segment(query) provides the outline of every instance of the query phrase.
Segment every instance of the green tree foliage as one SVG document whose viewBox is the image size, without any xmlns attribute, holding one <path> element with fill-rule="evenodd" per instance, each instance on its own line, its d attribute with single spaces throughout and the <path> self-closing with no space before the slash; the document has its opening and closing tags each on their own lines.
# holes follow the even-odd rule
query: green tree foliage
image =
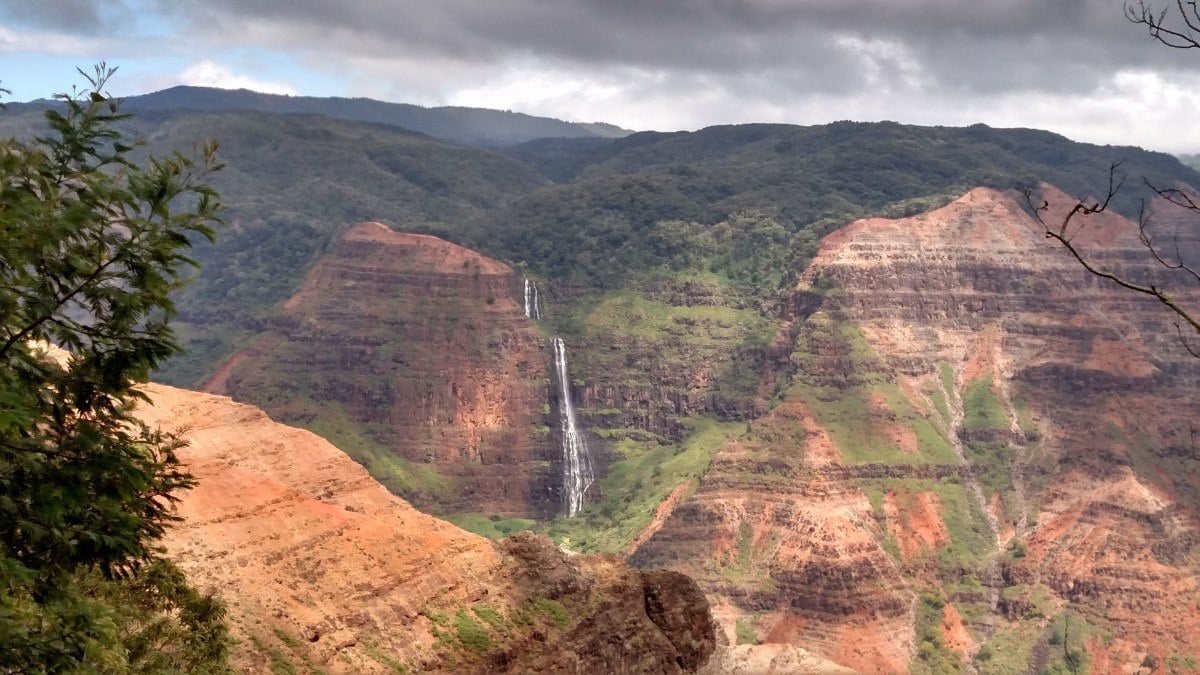
<svg viewBox="0 0 1200 675">
<path fill-rule="evenodd" d="M 637 134 L 603 144 L 575 139 L 525 144 L 509 151 L 562 183 L 537 189 L 488 210 L 486 215 L 447 235 L 494 256 L 524 263 L 541 276 L 615 289 L 649 266 L 665 264 L 676 270 L 700 263 L 714 273 L 725 275 L 757 299 L 769 298 L 788 274 L 806 267 L 822 236 L 856 219 L 869 216 L 906 217 L 937 208 L 976 185 L 1010 190 L 1042 179 L 1072 194 L 1087 194 L 1092 186 L 1088 173 L 1107 166 L 1112 149 L 1075 143 L 1049 132 L 1017 129 L 915 127 L 893 123 L 837 123 L 810 127 L 757 124 L 713 127 L 693 132 Z M 1166 155 L 1121 147 L 1130 167 L 1161 183 L 1194 182 L 1197 175 Z M 1137 213 L 1139 201 L 1118 196 L 1112 206 L 1123 214 Z M 766 254 L 763 246 L 786 250 L 785 255 Z"/>
<path fill-rule="evenodd" d="M 218 198 L 203 179 L 218 167 L 213 142 L 195 160 L 178 153 L 140 168 L 126 158 L 132 148 L 113 126 L 125 117 L 102 90 L 112 71 L 100 65 L 85 91 L 61 95 L 63 106 L 45 113 L 50 133 L 31 141 L 0 140 L 0 672 L 114 672 L 191 668 L 205 662 L 220 667 L 226 644 L 220 603 L 189 590 L 178 571 L 159 557 L 154 543 L 172 520 L 172 493 L 193 484 L 175 454 L 182 441 L 142 424 L 131 413 L 150 371 L 179 348 L 168 324 L 175 311 L 168 294 L 180 285 L 193 237 L 211 238 L 218 219 Z M 60 345 L 68 354 L 54 359 L 46 343 Z"/>
</svg>

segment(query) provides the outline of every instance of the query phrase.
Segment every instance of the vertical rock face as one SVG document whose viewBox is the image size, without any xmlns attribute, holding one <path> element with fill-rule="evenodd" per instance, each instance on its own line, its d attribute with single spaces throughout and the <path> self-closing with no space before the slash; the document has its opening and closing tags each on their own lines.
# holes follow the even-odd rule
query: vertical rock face
<svg viewBox="0 0 1200 675">
<path fill-rule="evenodd" d="M 774 332 L 770 321 L 744 305 L 745 300 L 723 283 L 686 277 L 671 278 L 661 275 L 653 279 L 630 279 L 628 289 L 608 293 L 584 312 L 585 333 L 572 348 L 573 367 L 585 376 L 579 391 L 581 412 L 604 410 L 606 414 L 585 418 L 585 423 L 608 429 L 634 428 L 676 441 L 687 435 L 685 418 L 708 416 L 720 419 L 744 419 L 754 415 L 757 374 L 755 339 Z"/>
<path fill-rule="evenodd" d="M 431 236 L 397 233 L 378 223 L 363 223 L 348 230 L 309 274 L 300 290 L 286 302 L 273 329 L 235 356 L 206 388 L 255 403 L 282 420 L 304 424 L 339 442 L 378 475 L 390 476 L 389 486 L 420 504 L 444 510 L 526 515 L 558 507 L 547 491 L 552 479 L 547 463 L 556 457 L 541 408 L 548 399 L 549 353 L 517 299 L 521 283 L 508 266 Z"/>
<path fill-rule="evenodd" d="M 1089 275 L 1064 251 L 1045 239 L 1040 226 L 1010 195 L 979 188 L 940 210 L 912 218 L 860 220 L 829 236 L 801 281 L 783 329 L 770 350 L 771 368 L 763 382 L 783 400 L 741 439 L 720 450 L 697 490 L 633 556 L 639 564 L 667 564 L 697 577 L 731 638 L 744 642 L 794 643 L 851 667 L 875 672 L 907 669 L 912 660 L 961 668 L 963 660 L 1003 654 L 1007 664 L 1040 670 L 1064 657 L 1062 627 L 1076 626 L 1066 647 L 1083 651 L 1099 671 L 1119 671 L 1200 651 L 1195 542 L 1199 455 L 1192 418 L 1200 400 L 1200 365 L 1184 351 L 1163 308 Z M 1137 239 L 1136 224 L 1106 213 L 1090 219 L 1077 239 L 1103 266 L 1164 284 L 1160 269 L 1141 269 L 1148 256 Z M 1047 222 L 1059 222 L 1072 199 L 1046 185 Z M 1193 227 L 1178 240 L 1186 256 L 1200 249 Z M 1156 204 L 1161 219 L 1179 217 Z"/>
<path fill-rule="evenodd" d="M 707 662 L 715 646 L 714 628 L 704 596 L 692 581 L 674 572 L 640 572 L 612 558 L 567 555 L 541 536 L 522 534 L 496 544 L 417 511 L 370 478 L 362 467 L 315 434 L 274 423 L 260 410 L 220 397 L 150 384 L 146 391 L 152 401 L 138 412 L 149 424 L 183 432 L 189 444 L 180 455 L 199 484 L 179 497 L 180 522 L 163 538 L 168 553 L 198 587 L 216 592 L 227 601 L 235 645 L 234 664 L 239 672 L 385 673 L 390 672 L 497 673 L 573 672 L 692 673 Z"/>
</svg>

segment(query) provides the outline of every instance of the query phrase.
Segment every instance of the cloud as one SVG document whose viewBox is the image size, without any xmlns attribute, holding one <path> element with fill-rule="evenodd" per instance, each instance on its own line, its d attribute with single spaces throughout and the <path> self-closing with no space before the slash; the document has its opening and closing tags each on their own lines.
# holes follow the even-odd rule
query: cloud
<svg viewBox="0 0 1200 675">
<path fill-rule="evenodd" d="M 1089 64 L 1094 72 L 1116 63 L 1136 65 L 1147 57 L 1135 55 L 1143 36 L 1125 22 L 1119 2 L 1112 0 L 992 0 L 968 3 L 951 0 L 802 0 L 657 0 L 653 3 L 615 0 L 440 0 L 434 4 L 421 0 L 347 0 L 334 4 L 309 0 L 213 0 L 188 12 L 198 30 L 206 26 L 236 42 L 269 40 L 279 45 L 363 56 L 402 55 L 408 58 L 450 57 L 473 62 L 493 61 L 515 55 L 589 65 L 698 70 L 717 73 L 739 73 L 786 62 L 798 68 L 821 68 L 824 54 L 837 60 L 839 40 L 902 43 L 920 60 L 923 69 L 936 75 L 960 75 L 962 63 L 987 66 L 986 71 L 1015 70 L 1030 73 L 1056 69 L 1059 64 Z M 1001 61 L 988 58 L 1002 52 Z"/>
<path fill-rule="evenodd" d="M 293 86 L 285 82 L 260 80 L 252 77 L 236 74 L 226 66 L 207 59 L 188 65 L 177 77 L 177 83 L 189 85 L 227 89 L 248 89 L 265 93 L 296 95 L 297 91 Z"/>
<path fill-rule="evenodd" d="M 92 34 L 100 32 L 109 24 L 103 20 L 100 3 L 95 0 L 0 0 L 0 16 L 6 15 L 18 21 L 32 25 Z"/>
<path fill-rule="evenodd" d="M 479 105 L 588 121 L 602 119 L 634 128 L 692 128 L 716 123 L 762 121 L 813 123 L 839 119 L 890 119 L 913 123 L 973 123 L 1049 127 L 1077 138 L 1114 140 L 1123 133 L 1163 139 L 1156 147 L 1200 146 L 1200 130 L 1193 132 L 1185 108 L 1192 98 L 1175 84 L 1193 80 L 1200 71 L 1200 56 L 1162 47 L 1125 19 L 1120 0 L 737 0 L 341 0 L 207 0 L 203 3 L 168 0 L 43 0 L 0 0 L 0 9 L 21 2 L 23 20 L 65 33 L 90 11 L 107 20 L 98 7 L 136 8 L 143 28 L 167 27 L 154 48 L 207 61 L 190 80 L 210 85 L 292 91 L 292 84 L 251 79 L 216 64 L 231 63 L 252 73 L 255 61 L 238 58 L 247 51 L 282 54 L 290 65 L 309 69 L 288 78 L 309 93 L 361 95 L 425 104 Z M 1118 78 L 1120 73 L 1154 73 L 1165 88 L 1153 93 Z M 1145 104 L 1157 94 L 1168 96 L 1161 111 Z M 1139 115 L 1162 128 L 1145 134 Z M 341 89 L 311 91 L 315 81 Z M 280 80 L 278 67 L 266 79 Z"/>
<path fill-rule="evenodd" d="M 11 54 L 34 53 L 60 57 L 80 57 L 99 52 L 113 47 L 112 43 L 100 38 L 84 36 L 56 31 L 28 30 L 16 30 L 0 25 L 0 55 Z"/>
</svg>

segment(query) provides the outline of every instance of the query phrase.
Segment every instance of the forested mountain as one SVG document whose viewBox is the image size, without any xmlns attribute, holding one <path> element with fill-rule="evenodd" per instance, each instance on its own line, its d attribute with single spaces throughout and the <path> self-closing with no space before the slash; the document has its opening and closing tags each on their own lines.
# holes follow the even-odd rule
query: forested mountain
<svg viewBox="0 0 1200 675">
<path fill-rule="evenodd" d="M 659 221 L 686 221 L 696 237 L 722 239 L 711 227 L 735 216 L 753 213 L 758 220 L 769 219 L 787 233 L 774 233 L 772 243 L 802 262 L 818 238 L 849 221 L 872 214 L 911 215 L 978 185 L 1015 190 L 1045 181 L 1082 196 L 1107 187 L 1108 166 L 1123 159 L 1125 172 L 1164 185 L 1179 181 L 1194 185 L 1199 176 L 1169 155 L 1127 147 L 1105 147 L 1076 143 L 1049 132 L 1019 129 L 913 127 L 893 123 L 838 123 L 823 126 L 747 125 L 708 128 L 696 132 L 636 134 L 601 145 L 591 141 L 537 141 L 509 150 L 510 154 L 533 164 L 561 184 L 536 191 L 501 207 L 486 223 L 500 233 L 473 234 L 469 240 L 506 259 L 524 260 L 548 276 L 583 276 L 598 282 L 677 256 L 697 253 L 663 249 L 683 245 L 714 245 L 716 258 L 736 268 L 745 256 L 728 250 L 733 240 L 705 242 L 664 242 Z M 1119 195 L 1113 206 L 1124 214 L 1136 214 L 1143 195 L 1131 189 Z"/>
<path fill-rule="evenodd" d="M 573 123 L 519 113 L 464 107 L 442 107 L 430 108 L 408 104 L 383 102 L 365 98 L 330 98 L 265 94 L 244 89 L 232 90 L 180 85 L 152 93 L 130 97 L 124 100 L 124 109 L 140 116 L 147 112 L 166 111 L 211 112 L 258 112 L 319 115 L 331 119 L 382 124 L 412 131 L 455 144 L 484 147 L 500 147 L 548 137 L 611 138 L 627 135 L 628 131 L 612 125 L 600 123 Z M 25 105 L 39 107 L 40 102 L 33 102 Z"/>
</svg>

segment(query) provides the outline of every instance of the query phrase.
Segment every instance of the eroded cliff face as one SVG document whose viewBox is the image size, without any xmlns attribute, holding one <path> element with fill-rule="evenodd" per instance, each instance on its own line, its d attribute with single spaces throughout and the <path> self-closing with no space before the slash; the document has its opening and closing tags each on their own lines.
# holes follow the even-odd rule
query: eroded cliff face
<svg viewBox="0 0 1200 675">
<path fill-rule="evenodd" d="M 804 276 L 773 343 L 763 393 L 783 401 L 717 454 L 694 495 L 681 503 L 632 558 L 640 564 L 666 564 L 694 575 L 709 595 L 731 641 L 795 644 L 853 668 L 874 672 L 966 667 L 1040 670 L 1078 652 L 1099 672 L 1124 672 L 1200 652 L 1200 597 L 1197 593 L 1196 494 L 1200 455 L 1191 418 L 1200 400 L 1200 366 L 1183 350 L 1163 309 L 1089 275 L 1051 242 L 1011 195 L 978 188 L 942 209 L 912 218 L 860 220 L 829 236 Z M 1105 265 L 1135 275 L 1146 258 L 1132 222 L 1107 213 L 1089 221 L 1079 240 Z M 1047 185 L 1048 222 L 1055 222 L 1073 200 Z M 1185 238 L 1183 249 L 1194 250 L 1200 242 Z"/>
<path fill-rule="evenodd" d="M 554 419 L 542 411 L 549 398 L 550 349 L 517 302 L 521 281 L 509 266 L 431 236 L 396 233 L 380 223 L 363 223 L 348 230 L 310 272 L 300 290 L 286 302 L 278 319 L 248 347 L 232 357 L 204 389 L 256 404 L 278 419 L 306 426 L 339 443 L 396 491 L 422 506 L 446 512 L 473 511 L 510 515 L 551 514 L 558 508 L 551 463 L 559 461 L 550 429 Z"/>
<path fill-rule="evenodd" d="M 745 299 L 722 283 L 682 274 L 675 278 L 663 274 L 651 279 L 631 280 L 627 289 L 608 293 L 588 309 L 574 367 L 584 376 L 579 392 L 581 410 L 593 426 L 609 429 L 637 429 L 677 442 L 689 434 L 684 420 L 706 416 L 724 420 L 750 418 L 756 411 L 754 395 L 761 369 L 753 361 L 758 353 L 753 344 L 773 333 L 774 323 L 744 306 Z"/>
<path fill-rule="evenodd" d="M 898 672 L 906 669 L 914 649 L 914 610 L 916 599 L 897 562 L 881 545 L 884 535 L 867 496 L 856 485 L 856 477 L 880 472 L 879 466 L 844 467 L 834 444 L 803 403 L 789 399 L 755 422 L 746 438 L 730 443 L 716 454 L 695 494 L 676 508 L 661 529 L 638 548 L 630 560 L 638 565 L 672 567 L 694 577 L 709 596 L 731 644 L 750 643 L 740 659 L 723 656 L 731 672 L 755 672 L 749 664 L 769 664 L 780 658 L 778 647 L 791 644 L 845 666 L 868 672 Z"/>
<path fill-rule="evenodd" d="M 394 672 L 498 673 L 553 672 L 670 673 L 693 672 L 707 661 L 714 648 L 714 630 L 706 600 L 694 583 L 676 572 L 640 572 L 611 557 L 570 556 L 541 537 L 527 534 L 494 543 L 419 512 L 375 482 L 358 464 L 316 434 L 272 422 L 261 410 L 222 397 L 149 384 L 150 402 L 139 413 L 150 424 L 183 432 L 190 444 L 180 455 L 199 483 L 180 497 L 178 523 L 163 540 L 169 554 L 198 586 L 226 598 L 236 644 L 235 663 L 239 672 L 293 672 L 377 673 Z"/>
</svg>

